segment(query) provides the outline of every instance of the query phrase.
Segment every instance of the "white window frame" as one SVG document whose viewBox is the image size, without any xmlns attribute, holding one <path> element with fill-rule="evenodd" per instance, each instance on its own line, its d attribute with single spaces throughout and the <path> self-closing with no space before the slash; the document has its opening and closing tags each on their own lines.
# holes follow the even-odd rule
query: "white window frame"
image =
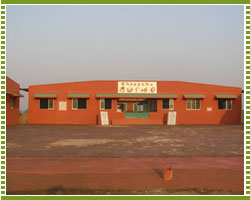
<svg viewBox="0 0 250 200">
<path fill-rule="evenodd" d="M 100 98 L 100 110 L 112 110 L 113 105 L 112 107 L 113 100 L 111 98 L 111 108 L 107 109 L 105 107 L 105 99 L 110 99 L 108 98 Z M 103 108 L 102 106 L 103 104 Z"/>
<path fill-rule="evenodd" d="M 191 99 L 186 99 L 186 110 L 201 110 L 201 99 L 192 98 L 194 99 L 189 98 Z M 198 109 L 188 108 L 188 100 L 195 100 L 195 108 L 196 106 L 196 100 L 199 100 L 200 102 L 200 108 Z M 191 108 L 192 106 L 192 101 L 191 103 Z"/>
<path fill-rule="evenodd" d="M 48 109 L 41 109 L 40 105 L 41 97 L 39 100 L 39 109 L 44 110 L 54 110 L 54 99 L 52 98 L 47 98 L 48 100 Z M 49 101 L 52 100 L 52 103 L 53 107 L 51 108 L 49 108 Z"/>
<path fill-rule="evenodd" d="M 87 105 L 88 107 L 87 100 L 86 98 L 86 108 L 78 108 L 78 101 L 80 99 L 85 99 L 83 98 L 72 98 L 72 110 L 87 110 Z M 74 100 L 74 99 L 78 100 L 76 101 L 76 106 L 77 108 L 75 108 L 73 107 L 74 103 L 73 104 Z"/>
<path fill-rule="evenodd" d="M 16 98 L 14 97 L 10 97 L 10 108 L 13 109 L 15 108 L 16 100 Z"/>
<path fill-rule="evenodd" d="M 228 105 L 226 105 L 227 109 L 228 110 L 232 110 L 233 106 L 233 100 L 231 99 L 227 99 L 230 100 L 231 105 L 231 109 L 228 109 Z M 228 102 L 228 101 L 227 100 L 227 102 Z M 226 104 L 227 104 L 227 103 L 226 102 Z"/>
<path fill-rule="evenodd" d="M 174 99 L 169 99 L 169 110 L 174 110 Z"/>
<path fill-rule="evenodd" d="M 127 112 L 127 103 L 118 103 L 117 101 L 117 106 L 119 104 L 123 104 L 125 107 L 125 111 L 123 112 Z M 118 110 L 117 108 L 117 112 L 120 113 Z M 122 111 L 121 110 L 121 112 L 122 112 Z"/>
<path fill-rule="evenodd" d="M 100 110 L 105 110 L 105 98 L 100 98 Z"/>
<path fill-rule="evenodd" d="M 127 112 L 127 103 L 123 103 L 125 107 L 125 111 L 123 112 Z"/>
<path fill-rule="evenodd" d="M 133 103 L 133 112 L 137 112 L 143 112 L 144 109 L 144 105 L 139 103 Z M 141 110 L 141 109 L 138 111 L 138 108 L 143 108 L 142 109 L 142 111 Z M 135 104 L 136 106 L 136 111 L 135 108 Z"/>
<path fill-rule="evenodd" d="M 135 112 L 135 104 L 136 106 L 136 113 L 137 111 L 137 107 L 138 103 L 133 103 L 133 112 Z"/>
<path fill-rule="evenodd" d="M 219 106 L 219 100 L 221 99 L 218 99 L 218 110 L 232 110 L 232 108 L 233 104 L 232 99 L 223 99 L 226 100 L 226 108 L 224 109 L 220 109 Z M 231 109 L 228 109 L 228 101 L 230 101 L 231 105 Z"/>
<path fill-rule="evenodd" d="M 75 100 L 77 100 L 77 98 L 72 98 L 72 110 L 78 110 L 78 109 L 73 107 L 74 101 Z M 77 102 L 77 108 L 78 106 L 78 100 Z"/>
<path fill-rule="evenodd" d="M 54 99 L 52 98 L 48 98 L 48 108 L 49 110 L 53 110 L 54 108 Z M 52 102 L 52 108 L 49 107 L 50 103 L 49 104 L 50 99 Z"/>
<path fill-rule="evenodd" d="M 86 110 L 87 108 L 87 98 L 86 101 L 86 108 L 81 108 L 79 109 L 78 106 L 78 101 L 79 99 L 83 99 L 81 98 L 72 98 L 72 110 L 82 110 Z M 77 102 L 77 108 L 75 108 L 73 107 L 73 103 L 74 99 L 78 100 L 76 102 Z"/>
<path fill-rule="evenodd" d="M 162 102 L 162 109 L 165 110 L 174 110 L 174 99 L 168 99 L 169 101 L 169 108 L 163 108 L 163 101 L 167 99 L 163 99 Z"/>
</svg>

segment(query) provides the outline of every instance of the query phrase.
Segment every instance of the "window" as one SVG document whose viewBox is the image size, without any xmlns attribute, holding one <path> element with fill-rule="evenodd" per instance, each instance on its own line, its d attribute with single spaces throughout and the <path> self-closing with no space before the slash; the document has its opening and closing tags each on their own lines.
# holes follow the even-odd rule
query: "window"
<svg viewBox="0 0 250 200">
<path fill-rule="evenodd" d="M 120 103 L 118 100 L 117 105 L 117 112 L 126 112 L 127 110 L 127 103 Z"/>
<path fill-rule="evenodd" d="M 100 101 L 100 109 L 103 110 L 108 109 L 112 109 L 112 99 L 105 98 L 101 98 Z"/>
<path fill-rule="evenodd" d="M 148 104 L 148 108 L 149 112 L 157 112 L 157 99 L 149 99 L 147 100 Z"/>
<path fill-rule="evenodd" d="M 133 106 L 133 111 L 136 112 L 145 112 L 145 108 L 143 104 L 138 103 L 134 103 Z"/>
<path fill-rule="evenodd" d="M 232 108 L 232 100 L 230 99 L 218 99 L 218 109 L 223 110 L 231 110 Z"/>
<path fill-rule="evenodd" d="M 163 99 L 162 102 L 162 107 L 163 109 L 174 110 L 174 99 Z"/>
<path fill-rule="evenodd" d="M 201 108 L 200 103 L 200 99 L 187 99 L 187 110 L 200 110 L 200 106 Z"/>
<path fill-rule="evenodd" d="M 133 112 L 157 112 L 157 99 L 147 99 L 145 100 L 140 102 L 134 103 L 133 104 Z"/>
<path fill-rule="evenodd" d="M 39 104 L 40 108 L 41 109 L 53 109 L 54 105 L 53 107 L 54 103 L 52 98 L 43 98 L 41 99 L 40 100 L 40 106 Z"/>
<path fill-rule="evenodd" d="M 84 98 L 72 98 L 72 109 L 74 110 L 83 109 L 87 109 L 87 100 Z"/>
<path fill-rule="evenodd" d="M 13 109 L 15 108 L 16 100 L 16 98 L 14 97 L 10 97 L 10 108 Z"/>
</svg>

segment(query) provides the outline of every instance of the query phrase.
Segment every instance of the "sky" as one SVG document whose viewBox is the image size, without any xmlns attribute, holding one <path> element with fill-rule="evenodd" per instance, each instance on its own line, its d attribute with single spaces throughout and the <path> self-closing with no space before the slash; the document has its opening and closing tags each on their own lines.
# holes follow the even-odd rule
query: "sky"
<svg viewBox="0 0 250 200">
<path fill-rule="evenodd" d="M 174 5 L 49 5 L 28 5 L 8 5 L 6 14 L 7 28 L 6 46 L 7 50 L 7 76 L 19 83 L 21 88 L 26 88 L 30 85 L 69 82 L 93 80 L 158 80 L 183 81 L 231 86 L 244 87 L 243 79 L 244 71 L 244 6 L 218 5 L 185 5 L 180 6 Z M 20 110 L 27 110 L 28 98 L 27 92 L 20 92 L 26 96 L 21 99 Z"/>
</svg>

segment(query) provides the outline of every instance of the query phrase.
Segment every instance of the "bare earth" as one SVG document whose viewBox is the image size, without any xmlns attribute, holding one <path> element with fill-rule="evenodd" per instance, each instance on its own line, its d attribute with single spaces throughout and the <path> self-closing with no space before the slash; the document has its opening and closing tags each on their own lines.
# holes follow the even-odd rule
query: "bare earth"
<svg viewBox="0 0 250 200">
<path fill-rule="evenodd" d="M 144 158 L 161 157 L 234 157 L 243 156 L 244 142 L 244 130 L 243 125 L 198 125 L 176 126 L 109 126 L 105 127 L 101 126 L 67 125 L 21 125 L 17 126 L 11 126 L 7 127 L 7 157 L 85 157 L 98 158 L 111 157 L 115 158 L 124 157 Z"/>
</svg>

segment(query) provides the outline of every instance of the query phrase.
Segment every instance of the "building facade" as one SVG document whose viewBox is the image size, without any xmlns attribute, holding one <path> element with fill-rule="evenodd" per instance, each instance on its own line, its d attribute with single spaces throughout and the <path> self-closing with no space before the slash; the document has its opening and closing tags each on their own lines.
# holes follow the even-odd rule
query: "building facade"
<svg viewBox="0 0 250 200">
<path fill-rule="evenodd" d="M 19 98 L 22 97 L 24 96 L 20 94 L 20 85 L 11 79 L 7 76 L 6 77 L 6 125 L 14 125 L 19 124 Z"/>
<path fill-rule="evenodd" d="M 240 123 L 241 117 L 241 88 L 224 86 L 175 81 L 87 81 L 83 82 L 61 83 L 57 84 L 39 85 L 29 86 L 29 112 L 28 120 L 30 124 L 101 124 L 101 111 L 107 114 L 109 124 L 167 124 L 171 113 L 176 113 L 174 114 L 176 124 L 236 124 Z"/>
</svg>

